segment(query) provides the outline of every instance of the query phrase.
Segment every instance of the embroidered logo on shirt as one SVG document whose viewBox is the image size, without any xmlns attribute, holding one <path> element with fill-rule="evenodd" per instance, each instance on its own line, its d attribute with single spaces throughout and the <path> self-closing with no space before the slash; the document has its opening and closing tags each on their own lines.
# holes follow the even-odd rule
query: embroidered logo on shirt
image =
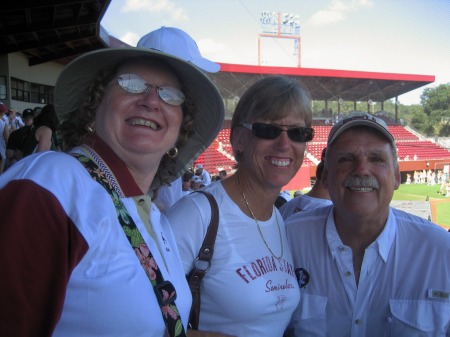
<svg viewBox="0 0 450 337">
<path fill-rule="evenodd" d="M 277 295 L 277 299 L 276 306 L 277 310 L 282 310 L 284 308 L 284 304 L 286 299 L 286 296 L 282 295 L 278 296 Z"/>
<path fill-rule="evenodd" d="M 297 268 L 295 271 L 295 272 L 300 289 L 301 288 L 303 288 L 309 283 L 310 277 L 309 273 L 304 269 L 302 268 Z"/>
<path fill-rule="evenodd" d="M 428 297 L 433 299 L 450 300 L 450 292 L 446 291 L 439 290 L 433 289 L 429 289 L 428 292 Z"/>
</svg>

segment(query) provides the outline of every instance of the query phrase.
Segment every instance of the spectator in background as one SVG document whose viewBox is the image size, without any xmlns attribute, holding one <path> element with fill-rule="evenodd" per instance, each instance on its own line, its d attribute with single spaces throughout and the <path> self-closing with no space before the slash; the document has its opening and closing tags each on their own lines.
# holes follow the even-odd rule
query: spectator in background
<svg viewBox="0 0 450 337">
<path fill-rule="evenodd" d="M 296 190 L 294 193 L 293 197 L 295 198 L 300 196 L 303 195 L 302 191 L 300 190 Z"/>
<path fill-rule="evenodd" d="M 1 101 L 0 104 L 0 174 L 3 173 L 5 167 L 6 161 L 6 145 L 8 141 L 9 135 L 9 130 L 7 124 L 4 119 L 5 114 L 7 111 L 7 107 Z"/>
<path fill-rule="evenodd" d="M 285 220 L 291 215 L 295 213 L 332 204 L 329 194 L 328 190 L 324 187 L 321 179 L 324 167 L 326 148 L 324 148 L 321 155 L 321 160 L 318 165 L 316 169 L 316 180 L 311 190 L 307 193 L 294 198 L 286 203 L 280 208 L 280 212 L 282 216 Z"/>
<path fill-rule="evenodd" d="M 22 149 L 24 157 L 33 153 L 47 151 L 49 150 L 58 151 L 59 147 L 57 136 L 56 134 L 59 122 L 54 106 L 51 103 L 42 108 L 42 111 L 34 118 L 34 122 L 26 139 L 24 140 Z"/>
<path fill-rule="evenodd" d="M 206 186 L 210 184 L 211 182 L 211 178 L 209 172 L 207 172 L 204 168 L 202 164 L 198 164 L 196 165 L 195 174 L 200 177 L 203 182 L 204 185 Z"/>
<path fill-rule="evenodd" d="M 450 236 L 440 227 L 419 217 L 390 207 L 393 194 L 400 184 L 400 174 L 395 141 L 384 121 L 368 114 L 354 114 L 338 122 L 330 131 L 322 180 L 331 197 L 332 205 L 292 215 L 286 222 L 287 233 L 294 260 L 294 266 L 301 292 L 300 304 L 294 313 L 286 336 L 360 336 L 369 337 L 392 336 L 422 336 L 445 337 L 450 335 Z"/>
<path fill-rule="evenodd" d="M 219 172 L 219 176 L 220 180 L 225 179 L 227 176 L 227 171 L 225 170 L 220 170 Z"/>
<path fill-rule="evenodd" d="M 189 194 L 192 192 L 191 185 L 191 178 L 195 175 L 190 171 L 189 170 L 185 172 L 182 177 L 182 196 Z"/>
<path fill-rule="evenodd" d="M 6 150 L 6 154 L 8 161 L 8 166 L 12 166 L 18 160 L 22 159 L 23 155 L 23 143 L 29 134 L 32 127 L 33 121 L 33 109 L 25 109 L 22 114 L 22 118 L 24 122 L 24 126 L 12 132 L 9 137 Z"/>
<path fill-rule="evenodd" d="M 276 208 L 279 209 L 285 204 L 292 199 L 292 198 L 289 191 L 285 190 L 285 191 L 280 192 L 274 203 Z"/>
<path fill-rule="evenodd" d="M 10 108 L 4 116 L 4 120 L 6 123 L 8 127 L 9 131 L 10 134 L 21 127 L 25 125 L 22 119 L 17 113 L 15 109 Z"/>
<path fill-rule="evenodd" d="M 191 191 L 196 191 L 205 186 L 202 180 L 199 176 L 195 175 L 194 174 L 191 178 Z"/>
</svg>

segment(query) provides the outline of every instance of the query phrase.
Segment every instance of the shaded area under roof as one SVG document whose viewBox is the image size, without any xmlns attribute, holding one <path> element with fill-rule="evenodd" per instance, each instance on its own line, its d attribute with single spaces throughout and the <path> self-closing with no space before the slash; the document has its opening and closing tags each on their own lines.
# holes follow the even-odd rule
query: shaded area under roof
<svg viewBox="0 0 450 337">
<path fill-rule="evenodd" d="M 246 89 L 261 77 L 271 74 L 281 74 L 291 76 L 304 84 L 310 91 L 313 100 L 320 100 L 337 101 L 341 98 L 345 101 L 366 101 L 370 99 L 374 102 L 382 102 L 434 82 L 436 76 L 355 71 L 307 68 L 276 67 L 230 64 L 221 63 L 220 72 L 209 75 L 218 87 L 222 97 L 231 99 L 240 97 Z"/>
<path fill-rule="evenodd" d="M 47 62 L 57 62 L 65 64 L 80 54 L 94 50 L 104 48 L 110 45 L 108 35 L 100 29 L 100 22 L 112 0 L 13 0 L 4 2 L 0 8 L 0 54 L 19 52 L 25 53 L 31 66 Z"/>
</svg>

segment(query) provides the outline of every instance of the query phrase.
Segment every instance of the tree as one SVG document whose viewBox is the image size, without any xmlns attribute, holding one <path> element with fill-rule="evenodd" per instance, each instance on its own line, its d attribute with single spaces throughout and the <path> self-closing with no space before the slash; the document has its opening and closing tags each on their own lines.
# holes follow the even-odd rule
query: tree
<svg viewBox="0 0 450 337">
<path fill-rule="evenodd" d="M 424 130 L 428 135 L 449 136 L 450 134 L 450 83 L 442 84 L 434 88 L 425 88 L 421 96 L 421 103 L 423 106 L 423 110 L 427 118 L 428 127 Z"/>
</svg>

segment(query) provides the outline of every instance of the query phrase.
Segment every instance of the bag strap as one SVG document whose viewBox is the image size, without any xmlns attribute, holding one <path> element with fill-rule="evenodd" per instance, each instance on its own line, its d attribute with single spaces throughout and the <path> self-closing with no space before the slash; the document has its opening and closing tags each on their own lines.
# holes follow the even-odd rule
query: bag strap
<svg viewBox="0 0 450 337">
<path fill-rule="evenodd" d="M 189 286 L 193 297 L 193 299 L 189 322 L 191 328 L 197 330 L 198 328 L 200 312 L 200 286 L 203 278 L 210 268 L 214 251 L 214 247 L 218 229 L 219 211 L 217 203 L 214 197 L 208 192 L 200 190 L 198 192 L 204 194 L 207 198 L 211 206 L 211 219 L 203 242 L 197 257 L 194 262 L 192 271 L 190 273 L 188 279 Z"/>
<path fill-rule="evenodd" d="M 129 214 L 125 206 L 117 193 L 112 186 L 111 180 L 109 172 L 104 172 L 96 162 L 87 156 L 76 153 L 71 153 L 85 168 L 94 180 L 102 186 L 109 194 L 116 208 L 119 222 L 127 238 L 151 284 L 159 304 L 169 337 L 186 337 L 183 325 L 180 318 L 179 311 L 175 304 L 176 296 L 176 290 L 170 281 L 165 281 L 163 276 L 149 248 L 145 242 L 133 219 Z"/>
</svg>

